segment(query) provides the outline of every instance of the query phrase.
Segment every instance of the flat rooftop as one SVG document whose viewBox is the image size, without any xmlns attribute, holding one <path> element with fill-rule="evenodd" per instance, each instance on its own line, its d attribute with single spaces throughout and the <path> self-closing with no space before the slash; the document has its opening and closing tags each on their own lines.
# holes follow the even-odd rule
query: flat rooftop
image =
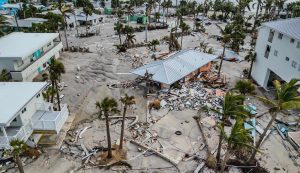
<svg viewBox="0 0 300 173">
<path fill-rule="evenodd" d="M 23 59 L 28 56 L 32 54 L 43 46 L 47 45 L 49 42 L 53 40 L 59 36 L 58 33 L 28 33 L 18 32 L 14 32 L 10 34 L 0 38 L 0 59 Z"/>
<path fill-rule="evenodd" d="M 38 93 L 46 87 L 47 83 L 45 82 L 1 82 L 0 85 L 0 126 L 6 126 L 15 118 L 17 113 Z"/>
</svg>

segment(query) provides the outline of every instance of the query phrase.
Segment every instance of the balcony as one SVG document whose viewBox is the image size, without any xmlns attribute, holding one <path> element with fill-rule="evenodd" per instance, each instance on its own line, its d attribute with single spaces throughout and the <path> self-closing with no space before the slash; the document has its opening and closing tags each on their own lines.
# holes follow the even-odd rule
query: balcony
<svg viewBox="0 0 300 173">
<path fill-rule="evenodd" d="M 0 131 L 0 148 L 8 148 L 10 147 L 9 142 L 10 141 L 14 139 L 27 140 L 32 133 L 33 131 L 33 127 L 32 129 L 31 123 L 27 123 L 25 126 L 17 127 L 6 127 L 5 130 L 7 137 L 3 134 L 3 131 Z"/>
<path fill-rule="evenodd" d="M 62 107 L 61 111 L 49 111 L 49 108 L 53 108 L 51 103 L 42 103 L 40 104 L 36 104 L 37 110 L 33 116 L 32 115 L 31 121 L 26 124 L 26 125 L 19 127 L 5 127 L 5 132 L 3 132 L 3 128 L 0 132 L 0 148 L 9 148 L 9 141 L 17 138 L 26 141 L 29 137 L 34 131 L 37 131 L 37 133 L 47 133 L 52 132 L 57 133 L 62 129 L 63 125 L 67 119 L 69 114 L 68 109 L 66 104 L 61 106 Z M 6 132 L 7 138 L 5 135 Z"/>
<path fill-rule="evenodd" d="M 42 54 L 41 54 L 40 58 L 39 58 L 32 62 L 26 67 L 18 71 L 12 71 L 10 72 L 13 80 L 18 81 L 32 81 L 33 78 L 38 75 L 40 71 L 38 69 L 43 70 L 47 67 L 43 67 L 43 64 L 48 62 L 49 59 L 57 54 L 63 47 L 62 43 L 60 42 L 54 42 L 54 47 L 50 49 Z"/>
<path fill-rule="evenodd" d="M 69 114 L 68 110 L 67 105 L 62 105 L 62 107 L 61 111 L 55 111 L 39 110 L 33 115 L 32 120 L 32 125 L 34 130 L 37 131 L 53 131 L 56 133 L 58 133 L 61 129 L 64 123 L 67 119 Z"/>
</svg>

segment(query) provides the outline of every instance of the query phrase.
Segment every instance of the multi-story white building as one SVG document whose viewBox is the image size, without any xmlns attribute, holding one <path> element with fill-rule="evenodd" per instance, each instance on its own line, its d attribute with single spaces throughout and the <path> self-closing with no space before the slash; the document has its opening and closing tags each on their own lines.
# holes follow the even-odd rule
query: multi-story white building
<svg viewBox="0 0 300 173">
<path fill-rule="evenodd" d="M 42 91 L 47 87 L 47 83 L 43 82 L 2 82 L 0 85 L 0 111 L 1 109 L 0 118 L 0 148 L 9 148 L 9 141 L 16 138 L 20 139 L 24 141 L 31 145 L 38 142 L 42 135 L 43 134 L 58 134 L 68 117 L 69 113 L 67 105 L 61 105 L 61 111 L 53 111 L 53 105 L 44 101 L 42 95 Z"/>
<path fill-rule="evenodd" d="M 48 66 L 53 58 L 58 58 L 63 47 L 62 42 L 58 41 L 59 33 L 32 33 L 14 32 L 10 34 L 0 38 L 0 70 L 5 69 L 10 73 L 13 81 L 31 81 L 38 75 L 44 71 Z"/>
<path fill-rule="evenodd" d="M 256 82 L 261 86 L 266 89 L 271 85 L 273 80 L 276 79 L 283 81 L 289 82 L 293 78 L 300 79 L 300 18 L 294 18 L 290 19 L 269 22 L 263 23 L 258 32 L 258 36 L 255 49 L 257 56 L 255 63 L 254 61 L 253 69 L 251 75 Z"/>
</svg>

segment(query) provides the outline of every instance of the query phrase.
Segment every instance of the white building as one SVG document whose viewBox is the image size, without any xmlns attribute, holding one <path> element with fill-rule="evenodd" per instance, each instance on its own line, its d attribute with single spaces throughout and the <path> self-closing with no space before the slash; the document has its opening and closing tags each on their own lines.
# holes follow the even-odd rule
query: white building
<svg viewBox="0 0 300 173">
<path fill-rule="evenodd" d="M 44 82 L 2 82 L 0 85 L 0 111 L 1 109 L 0 118 L 0 148 L 9 148 L 9 141 L 16 138 L 20 139 L 27 142 L 29 144 L 37 143 L 40 138 L 43 134 L 57 134 L 61 129 L 63 125 L 67 119 L 69 114 L 68 110 L 67 105 L 62 105 L 61 111 L 53 111 L 53 105 L 44 101 L 42 96 L 42 92 L 48 84 Z"/>
<path fill-rule="evenodd" d="M 31 81 L 39 74 L 43 72 L 48 66 L 53 58 L 58 58 L 61 51 L 63 47 L 62 42 L 57 41 L 59 36 L 58 33 L 29 33 L 15 32 L 0 38 L 0 70 L 5 69 L 10 72 L 13 81 Z"/>
<path fill-rule="evenodd" d="M 266 89 L 270 85 L 274 79 L 280 79 L 278 80 L 289 82 L 292 78 L 296 78 L 300 79 L 300 18 L 294 18 L 290 19 L 275 21 L 264 23 L 262 25 L 259 29 L 258 36 L 256 44 L 256 49 L 257 57 L 254 63 L 253 68 L 251 75 L 256 82 L 261 86 Z"/>
</svg>

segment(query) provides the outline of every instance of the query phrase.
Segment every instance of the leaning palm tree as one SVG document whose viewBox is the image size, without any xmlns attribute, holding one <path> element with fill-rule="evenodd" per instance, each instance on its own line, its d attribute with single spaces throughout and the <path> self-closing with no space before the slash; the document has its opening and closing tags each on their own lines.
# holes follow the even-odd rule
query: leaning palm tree
<svg viewBox="0 0 300 173">
<path fill-rule="evenodd" d="M 224 32 L 226 31 L 222 30 L 221 31 L 222 35 L 223 33 L 222 43 L 223 41 L 223 52 L 222 52 L 220 64 L 218 70 L 218 77 L 220 77 L 221 70 L 223 63 L 223 59 L 224 61 L 226 46 L 228 42 L 229 44 L 230 40 L 230 35 Z"/>
<path fill-rule="evenodd" d="M 249 148 L 253 148 L 251 145 L 252 139 L 250 135 L 250 129 L 248 129 L 248 130 L 244 128 L 244 120 L 241 118 L 237 118 L 235 123 L 233 127 L 229 136 L 227 136 L 225 132 L 224 127 L 219 127 L 222 134 L 221 135 L 223 136 L 227 143 L 227 146 L 225 155 L 221 165 L 221 171 L 219 172 L 223 173 L 225 169 L 227 161 L 228 161 L 231 155 L 234 151 Z"/>
<path fill-rule="evenodd" d="M 121 102 L 124 104 L 123 111 L 122 124 L 121 129 L 120 142 L 119 149 L 122 149 L 123 147 L 124 130 L 125 126 L 125 118 L 128 106 L 130 106 L 134 104 L 135 104 L 134 96 L 128 96 L 126 93 L 125 95 L 122 99 L 121 97 Z"/>
<path fill-rule="evenodd" d="M 111 159 L 112 157 L 112 150 L 111 141 L 110 132 L 109 121 L 109 117 L 111 114 L 119 112 L 119 110 L 117 108 L 118 105 L 115 99 L 111 98 L 105 97 L 103 101 L 99 102 L 96 102 L 96 106 L 99 110 L 99 118 L 101 118 L 103 114 L 105 116 L 106 126 L 107 135 L 108 151 L 107 159 Z"/>
<path fill-rule="evenodd" d="M 49 69 L 50 78 L 52 85 L 52 94 L 55 93 L 56 93 L 57 104 L 59 112 L 61 109 L 60 100 L 60 96 L 58 84 L 61 80 L 61 76 L 64 72 L 65 74 L 65 68 L 63 64 L 59 61 L 53 58 L 50 64 Z M 53 103 L 54 95 L 52 95 L 51 100 L 52 104 Z"/>
<path fill-rule="evenodd" d="M 184 22 L 183 23 L 182 19 L 179 26 L 181 30 L 181 48 L 182 50 L 183 39 L 183 35 L 190 29 L 189 25 Z"/>
<path fill-rule="evenodd" d="M 245 98 L 241 95 L 236 94 L 232 91 L 228 91 L 230 92 L 227 92 L 224 98 L 222 106 L 222 110 L 220 111 L 210 108 L 209 109 L 217 113 L 222 116 L 221 122 L 220 123 L 220 127 L 223 128 L 224 128 L 225 125 L 231 125 L 229 118 L 244 117 L 248 116 L 247 115 L 247 113 L 244 109 L 243 103 Z M 217 152 L 217 156 L 216 156 L 218 163 L 220 162 L 221 150 L 221 148 L 224 137 L 225 136 L 221 135 L 219 137 L 219 142 Z"/>
<path fill-rule="evenodd" d="M 284 110 L 291 110 L 300 109 L 300 97 L 298 94 L 298 92 L 300 88 L 299 79 L 293 79 L 288 82 L 289 83 L 282 84 L 277 80 L 273 81 L 273 84 L 275 88 L 275 99 L 269 99 L 265 97 L 261 97 L 257 96 L 258 99 L 264 103 L 271 106 L 269 109 L 269 112 L 271 116 L 271 119 L 268 124 L 264 131 L 257 142 L 255 146 L 256 150 L 253 151 L 248 161 L 251 162 L 253 161 L 258 150 L 262 142 L 266 135 L 268 130 L 269 130 L 277 116 L 278 113 Z"/>
<path fill-rule="evenodd" d="M 19 139 L 14 139 L 10 141 L 10 145 L 11 147 L 10 149 L 6 151 L 6 153 L 12 156 L 15 162 L 16 163 L 20 173 L 24 173 L 24 170 L 21 159 L 20 158 L 20 154 L 22 154 L 25 150 L 26 152 L 27 146 L 24 141 L 23 141 Z"/>
</svg>

